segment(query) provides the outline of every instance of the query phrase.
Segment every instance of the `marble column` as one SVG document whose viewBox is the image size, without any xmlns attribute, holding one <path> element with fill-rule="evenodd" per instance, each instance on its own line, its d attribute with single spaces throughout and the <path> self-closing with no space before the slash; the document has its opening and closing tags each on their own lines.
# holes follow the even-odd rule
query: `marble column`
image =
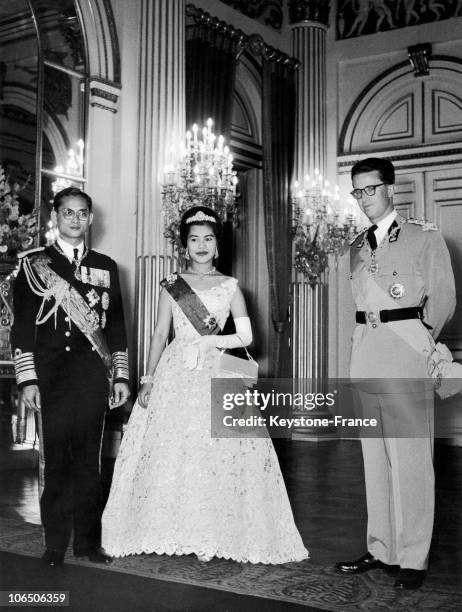
<svg viewBox="0 0 462 612">
<path fill-rule="evenodd" d="M 328 26 L 328 2 L 324 0 L 291 0 L 289 4 L 289 14 L 292 27 L 292 55 L 300 61 L 300 66 L 297 72 L 297 107 L 296 130 L 295 175 L 301 179 L 306 173 L 313 175 L 315 168 L 319 169 L 320 173 L 324 175 L 326 170 L 326 33 Z"/>
<path fill-rule="evenodd" d="M 161 184 L 164 167 L 169 161 L 169 152 L 173 142 L 177 148 L 185 132 L 185 0 L 142 0 L 141 19 L 141 36 L 140 110 L 138 120 L 139 143 L 137 251 L 139 255 L 162 254 L 169 250 L 163 235 L 163 220 L 161 212 Z"/>
<path fill-rule="evenodd" d="M 292 55 L 299 60 L 300 64 L 297 74 L 297 103 L 294 178 L 302 184 L 306 173 L 313 177 L 316 168 L 324 177 L 327 169 L 326 140 L 326 33 L 328 27 L 329 9 L 329 0 L 290 0 L 289 5 L 289 16 L 292 29 Z M 294 278 L 293 289 L 292 328 L 293 372 L 294 378 L 299 380 L 300 392 L 318 392 L 323 390 L 323 382 L 327 376 L 328 306 L 327 274 L 324 274 L 319 284 L 311 285 L 300 275 Z M 294 438 L 304 438 L 319 439 L 334 432 L 325 429 L 317 430 L 300 429 L 294 433 Z M 310 416 L 323 417 L 328 415 L 322 410 L 313 410 Z"/>
<path fill-rule="evenodd" d="M 145 372 L 149 343 L 155 325 L 160 288 L 159 282 L 176 268 L 176 261 L 172 254 L 172 248 L 163 235 L 164 229 L 161 196 L 161 185 L 166 165 L 173 162 L 179 151 L 180 141 L 185 138 L 185 0 L 141 0 L 140 65 L 140 103 L 138 121 L 138 191 L 137 214 L 137 266 L 136 285 L 137 357 L 136 362 L 137 378 Z M 171 154 L 172 145 L 175 149 Z"/>
</svg>

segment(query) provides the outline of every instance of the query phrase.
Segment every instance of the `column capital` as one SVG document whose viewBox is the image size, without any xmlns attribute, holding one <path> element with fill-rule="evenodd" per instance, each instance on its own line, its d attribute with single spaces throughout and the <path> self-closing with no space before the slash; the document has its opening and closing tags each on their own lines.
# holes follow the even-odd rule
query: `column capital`
<svg viewBox="0 0 462 612">
<path fill-rule="evenodd" d="M 328 27 L 329 25 L 329 0 L 289 0 L 289 21 L 291 25 L 298 25 L 304 22 L 310 22 L 314 25 L 322 25 Z"/>
</svg>

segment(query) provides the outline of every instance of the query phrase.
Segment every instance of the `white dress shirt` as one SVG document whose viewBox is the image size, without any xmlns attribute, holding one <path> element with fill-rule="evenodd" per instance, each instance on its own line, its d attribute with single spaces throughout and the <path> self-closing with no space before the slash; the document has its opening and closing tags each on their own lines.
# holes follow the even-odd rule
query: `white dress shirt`
<svg viewBox="0 0 462 612">
<path fill-rule="evenodd" d="M 71 245 L 58 237 L 57 243 L 65 255 L 71 263 L 74 259 L 74 249 L 77 248 L 78 250 L 78 259 L 82 256 L 85 247 L 85 243 L 83 240 L 79 245 L 75 246 Z"/>
<path fill-rule="evenodd" d="M 374 232 L 378 246 L 380 244 L 386 235 L 390 226 L 393 222 L 397 215 L 397 211 L 394 210 L 387 215 L 387 216 L 377 223 L 376 222 L 377 228 Z"/>
</svg>

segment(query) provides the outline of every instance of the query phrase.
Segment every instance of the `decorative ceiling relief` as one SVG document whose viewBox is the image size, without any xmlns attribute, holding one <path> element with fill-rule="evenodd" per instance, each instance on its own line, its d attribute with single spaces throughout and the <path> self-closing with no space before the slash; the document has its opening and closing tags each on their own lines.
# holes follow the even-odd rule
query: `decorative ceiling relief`
<svg viewBox="0 0 462 612">
<path fill-rule="evenodd" d="M 224 3 L 230 6 L 245 15 L 262 23 L 266 26 L 279 30 L 281 29 L 283 22 L 283 0 L 220 0 Z"/>
<path fill-rule="evenodd" d="M 462 0 L 337 0 L 337 39 L 345 39 L 415 25 L 443 20 L 462 15 Z"/>
</svg>

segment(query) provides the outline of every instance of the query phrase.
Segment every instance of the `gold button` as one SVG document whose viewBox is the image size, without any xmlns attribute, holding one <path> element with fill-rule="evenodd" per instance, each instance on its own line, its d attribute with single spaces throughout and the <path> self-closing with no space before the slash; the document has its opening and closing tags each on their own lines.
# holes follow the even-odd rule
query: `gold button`
<svg viewBox="0 0 462 612">
<path fill-rule="evenodd" d="M 373 312 L 369 312 L 367 316 L 369 322 L 373 323 L 377 321 L 378 317 L 377 314 Z"/>
<path fill-rule="evenodd" d="M 97 350 L 95 348 L 95 347 L 92 346 L 91 349 L 93 351 Z"/>
<path fill-rule="evenodd" d="M 65 349 L 66 351 L 70 351 L 71 350 L 69 346 L 66 346 Z"/>
<path fill-rule="evenodd" d="M 67 315 L 65 318 L 65 322 L 69 322 L 69 318 Z"/>
<path fill-rule="evenodd" d="M 69 337 L 70 335 L 70 331 L 66 331 L 65 334 L 66 337 Z"/>
<path fill-rule="evenodd" d="M 372 324 L 373 329 L 374 328 L 377 328 L 377 324 L 373 323 L 375 324 Z"/>
</svg>

